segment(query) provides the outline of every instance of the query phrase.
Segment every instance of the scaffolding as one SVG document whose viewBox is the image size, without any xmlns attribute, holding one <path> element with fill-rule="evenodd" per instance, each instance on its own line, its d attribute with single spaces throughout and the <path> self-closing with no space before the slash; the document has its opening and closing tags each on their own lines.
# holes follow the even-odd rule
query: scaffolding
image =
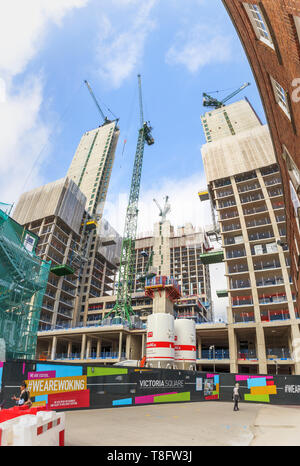
<svg viewBox="0 0 300 466">
<path fill-rule="evenodd" d="M 5 343 L 6 355 L 6 360 L 17 359 L 35 359 L 37 335 L 41 308 L 51 264 L 42 260 L 35 254 L 35 247 L 38 240 L 37 236 L 28 231 L 10 217 L 11 208 L 6 204 L 0 203 L 0 340 Z"/>
</svg>

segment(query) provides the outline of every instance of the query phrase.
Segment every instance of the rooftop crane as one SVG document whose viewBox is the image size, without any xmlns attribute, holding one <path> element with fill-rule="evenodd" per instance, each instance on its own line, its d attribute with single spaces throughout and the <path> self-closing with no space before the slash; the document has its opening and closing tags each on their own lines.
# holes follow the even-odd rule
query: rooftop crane
<svg viewBox="0 0 300 466">
<path fill-rule="evenodd" d="M 86 79 L 84 82 L 86 85 L 90 93 L 90 94 L 94 101 L 102 118 L 104 123 L 102 124 L 106 124 L 111 122 L 104 114 L 94 94 L 90 85 Z"/>
<path fill-rule="evenodd" d="M 127 320 L 131 326 L 131 317 L 134 313 L 131 303 L 131 296 L 133 289 L 135 265 L 135 243 L 137 226 L 138 212 L 138 207 L 142 167 L 145 142 L 150 146 L 154 144 L 154 140 L 151 133 L 152 129 L 150 123 L 144 121 L 142 97 L 141 79 L 141 75 L 138 75 L 139 98 L 140 114 L 140 126 L 132 175 L 130 192 L 126 215 L 124 232 L 121 251 L 117 295 L 116 304 L 106 317 L 112 313 L 115 317 L 120 316 L 123 320 Z"/>
<path fill-rule="evenodd" d="M 216 99 L 205 93 L 203 93 L 203 106 L 206 107 L 212 107 L 216 109 L 224 107 L 225 102 L 226 102 L 232 98 L 240 92 L 251 84 L 251 83 L 247 82 L 249 83 L 244 83 L 241 87 L 220 101 Z"/>
<path fill-rule="evenodd" d="M 165 204 L 163 210 L 160 206 L 156 199 L 153 199 L 153 200 L 156 204 L 159 210 L 160 211 L 159 216 L 161 216 L 161 222 L 159 223 L 163 223 L 166 221 L 166 217 L 167 213 L 169 213 L 171 209 L 170 205 L 168 202 L 169 197 L 167 195 L 165 198 Z"/>
</svg>

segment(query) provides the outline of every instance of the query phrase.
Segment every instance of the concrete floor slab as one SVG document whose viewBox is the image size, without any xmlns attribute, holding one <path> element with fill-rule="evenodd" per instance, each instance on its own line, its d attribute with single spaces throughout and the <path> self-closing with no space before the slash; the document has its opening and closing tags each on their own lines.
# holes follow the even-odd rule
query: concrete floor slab
<svg viewBox="0 0 300 466">
<path fill-rule="evenodd" d="M 232 404 L 227 402 L 203 402 L 199 403 L 185 403 L 132 407 L 123 407 L 111 409 L 87 410 L 66 412 L 65 441 L 66 446 L 206 446 L 295 445 L 300 445 L 300 407 L 287 407 L 245 403 L 240 403 L 240 411 L 234 413 Z"/>
</svg>

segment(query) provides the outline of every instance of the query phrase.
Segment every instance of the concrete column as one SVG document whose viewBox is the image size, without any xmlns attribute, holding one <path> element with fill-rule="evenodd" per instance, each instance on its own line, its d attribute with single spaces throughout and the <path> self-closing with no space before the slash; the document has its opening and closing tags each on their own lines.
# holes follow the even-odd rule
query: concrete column
<svg viewBox="0 0 300 466">
<path fill-rule="evenodd" d="M 126 336 L 126 359 L 130 359 L 130 355 L 131 341 L 131 334 L 130 334 Z"/>
<path fill-rule="evenodd" d="M 56 336 L 53 336 L 52 342 L 51 355 L 51 360 L 54 360 L 56 355 L 57 338 Z"/>
<path fill-rule="evenodd" d="M 52 341 L 49 341 L 48 345 L 47 358 L 48 359 L 51 355 Z"/>
<path fill-rule="evenodd" d="M 123 336 L 122 332 L 120 332 L 119 337 L 119 347 L 118 351 L 119 357 L 118 356 L 119 361 L 121 359 L 122 345 L 122 336 Z"/>
<path fill-rule="evenodd" d="M 92 342 L 91 338 L 89 338 L 87 339 L 86 354 L 86 358 L 89 359 L 91 354 L 91 342 Z"/>
<path fill-rule="evenodd" d="M 67 357 L 69 358 L 71 356 L 72 350 L 72 342 L 70 342 L 72 341 L 68 342 Z"/>
<path fill-rule="evenodd" d="M 142 335 L 142 346 L 141 357 L 142 359 L 145 355 L 145 347 L 146 335 L 144 332 Z"/>
<path fill-rule="evenodd" d="M 81 354 L 80 359 L 84 359 L 85 350 L 86 342 L 86 334 L 83 334 L 82 337 L 81 350 Z"/>
<path fill-rule="evenodd" d="M 201 337 L 197 336 L 197 343 L 198 349 L 197 347 L 198 351 L 198 354 L 197 359 L 201 359 L 202 355 L 202 341 Z"/>
<path fill-rule="evenodd" d="M 232 325 L 228 325 L 228 337 L 229 341 L 230 361 L 230 372 L 234 373 L 238 373 L 237 350 L 237 338 L 234 327 Z"/>
<path fill-rule="evenodd" d="M 258 325 L 256 329 L 256 344 L 257 354 L 259 366 L 259 373 L 262 374 L 267 374 L 267 365 L 266 352 L 265 341 L 264 330 L 262 326 Z"/>
<path fill-rule="evenodd" d="M 98 338 L 97 342 L 96 357 L 99 358 L 100 358 L 101 354 L 101 340 L 102 339 Z"/>
</svg>

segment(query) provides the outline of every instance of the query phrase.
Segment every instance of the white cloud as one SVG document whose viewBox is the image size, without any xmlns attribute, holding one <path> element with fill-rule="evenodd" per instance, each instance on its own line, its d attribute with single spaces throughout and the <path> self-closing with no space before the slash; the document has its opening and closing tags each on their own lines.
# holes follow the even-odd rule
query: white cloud
<svg viewBox="0 0 300 466">
<path fill-rule="evenodd" d="M 166 63 L 172 65 L 183 65 L 187 68 L 189 72 L 194 73 L 204 66 L 211 64 L 228 62 L 231 58 L 231 38 L 219 32 L 215 32 L 215 28 L 209 28 L 206 26 L 198 25 L 189 30 L 188 28 L 184 31 L 179 32 L 174 44 L 169 49 L 166 54 Z"/>
<path fill-rule="evenodd" d="M 28 180 L 27 189 L 43 182 L 39 174 L 39 166 L 46 154 L 42 153 L 38 162 L 34 163 L 46 142 L 50 132 L 50 125 L 42 121 L 40 112 L 43 102 L 43 80 L 40 74 L 33 76 L 26 75 L 19 79 L 16 86 L 14 78 L 25 72 L 28 64 L 42 48 L 49 25 L 53 23 L 59 26 L 64 16 L 73 9 L 85 6 L 88 0 L 30 0 L 24 1 L 14 0 L 7 2 L 2 2 L 0 20 L 0 118 L 1 122 L 0 143 L 0 174 L 1 178 L 0 193 L 0 201 L 11 203 L 16 202 L 24 187 L 24 183 Z"/>
<path fill-rule="evenodd" d="M 99 27 L 100 32 L 98 37 L 97 52 L 97 57 L 99 69 L 99 73 L 104 82 L 108 83 L 113 88 L 118 88 L 123 82 L 136 68 L 141 61 L 148 34 L 155 28 L 155 22 L 149 17 L 158 0 L 148 0 L 148 2 L 142 2 L 135 0 L 125 0 L 121 1 L 114 0 L 106 9 L 111 11 L 102 12 Z M 114 10 L 110 10 L 111 5 L 122 7 L 130 7 L 134 6 L 134 8 L 127 8 L 123 13 L 122 22 L 118 24 L 115 18 Z"/>
<path fill-rule="evenodd" d="M 0 119 L 1 123 L 0 146 L 0 175 L 1 179 L 0 196 L 0 200 L 9 203 L 15 202 L 24 189 L 24 184 L 28 176 L 29 187 L 33 181 L 39 180 L 38 173 L 38 164 L 33 168 L 34 160 L 46 141 L 49 135 L 49 130 L 45 124 L 41 123 L 39 116 L 40 109 L 42 101 L 42 87 L 40 78 L 30 79 L 30 80 L 24 84 L 17 95 L 13 95 L 7 90 L 5 100 L 0 106 Z"/>
<path fill-rule="evenodd" d="M 0 73 L 5 76 L 18 74 L 24 71 L 27 64 L 35 55 L 42 45 L 48 27 L 51 22 L 60 25 L 63 17 L 72 9 L 82 7 L 86 5 L 88 0 L 12 0 L 1 3 L 0 27 L 0 54 L 1 58 L 0 67 Z"/>
</svg>

